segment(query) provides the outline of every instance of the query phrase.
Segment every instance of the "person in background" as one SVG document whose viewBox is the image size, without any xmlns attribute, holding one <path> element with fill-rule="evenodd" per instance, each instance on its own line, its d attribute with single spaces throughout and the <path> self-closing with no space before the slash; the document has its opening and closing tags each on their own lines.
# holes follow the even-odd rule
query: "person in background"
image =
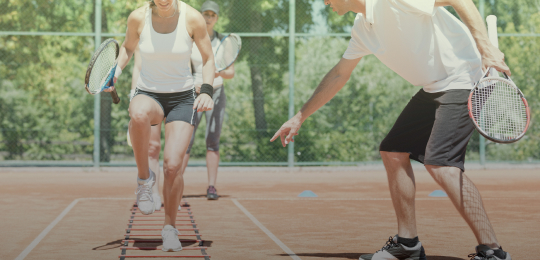
<svg viewBox="0 0 540 260">
<path fill-rule="evenodd" d="M 215 73 L 214 86 L 214 96 L 213 94 L 214 107 L 211 111 L 199 112 L 195 121 L 194 132 L 183 162 L 183 172 L 189 161 L 191 149 L 194 143 L 195 134 L 204 113 L 206 117 L 206 131 L 205 135 L 206 145 L 206 158 L 208 178 L 207 200 L 217 200 L 219 197 L 215 187 L 220 159 L 219 149 L 220 139 L 227 100 L 223 83 L 223 79 L 231 79 L 235 76 L 234 63 L 225 70 Z M 215 52 L 224 36 L 213 29 L 219 17 L 219 8 L 218 4 L 212 1 L 207 1 L 202 4 L 201 12 L 205 20 L 207 32 L 211 40 L 213 52 Z M 197 46 L 193 46 L 193 49 L 191 57 L 193 73 L 196 88 L 200 87 L 203 82 L 202 72 L 203 66 L 202 59 Z"/>
</svg>

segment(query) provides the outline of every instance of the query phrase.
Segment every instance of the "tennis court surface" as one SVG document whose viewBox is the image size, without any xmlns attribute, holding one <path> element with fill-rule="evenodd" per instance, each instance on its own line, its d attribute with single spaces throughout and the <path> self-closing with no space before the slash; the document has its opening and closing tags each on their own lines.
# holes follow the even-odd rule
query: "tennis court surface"
<svg viewBox="0 0 540 260">
<path fill-rule="evenodd" d="M 131 250 L 140 247 L 160 248 L 160 243 L 130 243 L 124 255 L 168 256 L 179 255 L 204 257 L 205 253 L 215 259 L 357 259 L 361 254 L 374 252 L 383 246 L 388 237 L 396 234 L 397 226 L 384 171 L 380 169 L 368 170 L 355 167 L 272 168 L 245 167 L 241 168 L 221 168 L 218 177 L 218 192 L 222 197 L 216 201 L 207 201 L 205 197 L 207 176 L 205 167 L 186 169 L 184 199 L 188 205 L 182 209 L 178 219 L 186 217 L 188 225 L 178 226 L 182 235 L 184 251 L 166 253 L 159 250 Z M 119 259 L 132 213 L 135 198 L 136 168 L 102 168 L 98 170 L 91 168 L 0 168 L 1 219 L 0 224 L 0 259 Z M 485 206 L 500 243 L 516 259 L 539 259 L 535 245 L 540 229 L 540 169 L 468 170 L 467 174 L 478 187 L 484 199 Z M 468 259 L 466 254 L 473 253 L 476 240 L 447 197 L 429 197 L 430 193 L 440 189 L 425 170 L 418 168 L 416 172 L 417 190 L 416 211 L 419 235 L 430 260 L 449 260 Z M 158 226 L 133 227 L 131 234 L 160 234 L 160 231 L 141 231 L 134 228 L 162 229 Z M 300 198 L 299 194 L 307 190 L 314 192 L 318 197 Z M 155 212 L 156 222 L 130 222 L 162 224 L 162 213 Z M 155 240 L 161 237 L 143 236 L 138 239 Z M 197 242 L 196 229 L 201 239 Z"/>
</svg>

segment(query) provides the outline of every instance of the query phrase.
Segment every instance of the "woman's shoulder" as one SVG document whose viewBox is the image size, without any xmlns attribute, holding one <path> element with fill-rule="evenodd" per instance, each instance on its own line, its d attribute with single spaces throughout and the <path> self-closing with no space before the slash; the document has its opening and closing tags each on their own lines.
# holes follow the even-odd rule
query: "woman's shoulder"
<svg viewBox="0 0 540 260">
<path fill-rule="evenodd" d="M 138 23 L 144 22 L 145 16 L 147 11 L 149 7 L 148 5 L 143 5 L 145 6 L 140 7 L 133 11 L 131 13 L 128 18 L 128 24 L 133 22 Z"/>
<path fill-rule="evenodd" d="M 204 20 L 201 13 L 199 11 L 188 4 L 186 2 L 186 15 L 188 22 L 197 21 L 198 21 L 201 19 L 203 19 Z"/>
</svg>

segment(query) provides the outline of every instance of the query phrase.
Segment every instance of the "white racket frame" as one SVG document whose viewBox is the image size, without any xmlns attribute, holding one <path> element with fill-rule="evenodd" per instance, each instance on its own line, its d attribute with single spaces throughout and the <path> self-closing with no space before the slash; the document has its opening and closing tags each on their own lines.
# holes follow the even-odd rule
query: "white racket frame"
<svg viewBox="0 0 540 260">
<path fill-rule="evenodd" d="M 504 78 L 500 77 L 497 71 L 494 68 L 488 67 L 481 79 L 475 85 L 471 91 L 468 100 L 468 109 L 469 115 L 479 133 L 487 139 L 494 142 L 501 143 L 512 143 L 517 141 L 521 139 L 525 134 L 530 124 L 530 111 L 528 103 L 520 89 L 516 85 L 506 73 L 503 72 Z M 492 84 L 481 84 L 487 81 L 501 81 L 505 83 L 514 88 L 521 98 L 525 106 L 526 112 L 527 121 L 524 130 L 520 135 L 515 138 L 511 139 L 501 139 L 493 137 L 489 135 L 483 130 L 475 119 L 473 114 L 472 99 L 474 92 L 481 86 L 485 87 Z M 491 42 L 494 46 L 498 48 L 498 39 L 496 22 L 497 20 L 496 16 L 490 14 L 486 19 L 487 23 L 488 35 Z M 489 74 L 491 76 L 486 76 Z"/>
</svg>

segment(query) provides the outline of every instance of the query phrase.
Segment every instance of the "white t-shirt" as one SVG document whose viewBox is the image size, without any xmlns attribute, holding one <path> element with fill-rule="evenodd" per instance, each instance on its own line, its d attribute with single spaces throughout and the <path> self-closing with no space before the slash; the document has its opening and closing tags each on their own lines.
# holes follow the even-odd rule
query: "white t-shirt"
<svg viewBox="0 0 540 260">
<path fill-rule="evenodd" d="M 342 57 L 346 59 L 356 59 L 372 53 L 387 66 L 415 86 L 422 86 L 426 92 L 434 93 L 451 89 L 472 89 L 474 83 L 482 77 L 481 64 L 481 57 L 476 47 L 475 41 L 466 26 L 443 7 L 434 8 L 434 0 L 366 0 L 366 18 L 361 14 L 357 14 L 348 48 Z"/>
<path fill-rule="evenodd" d="M 200 86 L 201 86 L 203 82 L 202 75 L 203 64 L 202 63 L 202 58 L 201 54 L 196 45 L 197 44 L 193 44 L 191 57 L 191 61 L 193 66 L 194 85 L 195 87 Z M 214 53 L 221 42 L 218 38 L 216 32 L 215 35 L 211 42 L 212 46 L 212 50 Z M 220 75 L 219 77 L 215 78 L 214 79 L 213 87 L 218 88 L 223 86 L 223 79 Z"/>
</svg>

